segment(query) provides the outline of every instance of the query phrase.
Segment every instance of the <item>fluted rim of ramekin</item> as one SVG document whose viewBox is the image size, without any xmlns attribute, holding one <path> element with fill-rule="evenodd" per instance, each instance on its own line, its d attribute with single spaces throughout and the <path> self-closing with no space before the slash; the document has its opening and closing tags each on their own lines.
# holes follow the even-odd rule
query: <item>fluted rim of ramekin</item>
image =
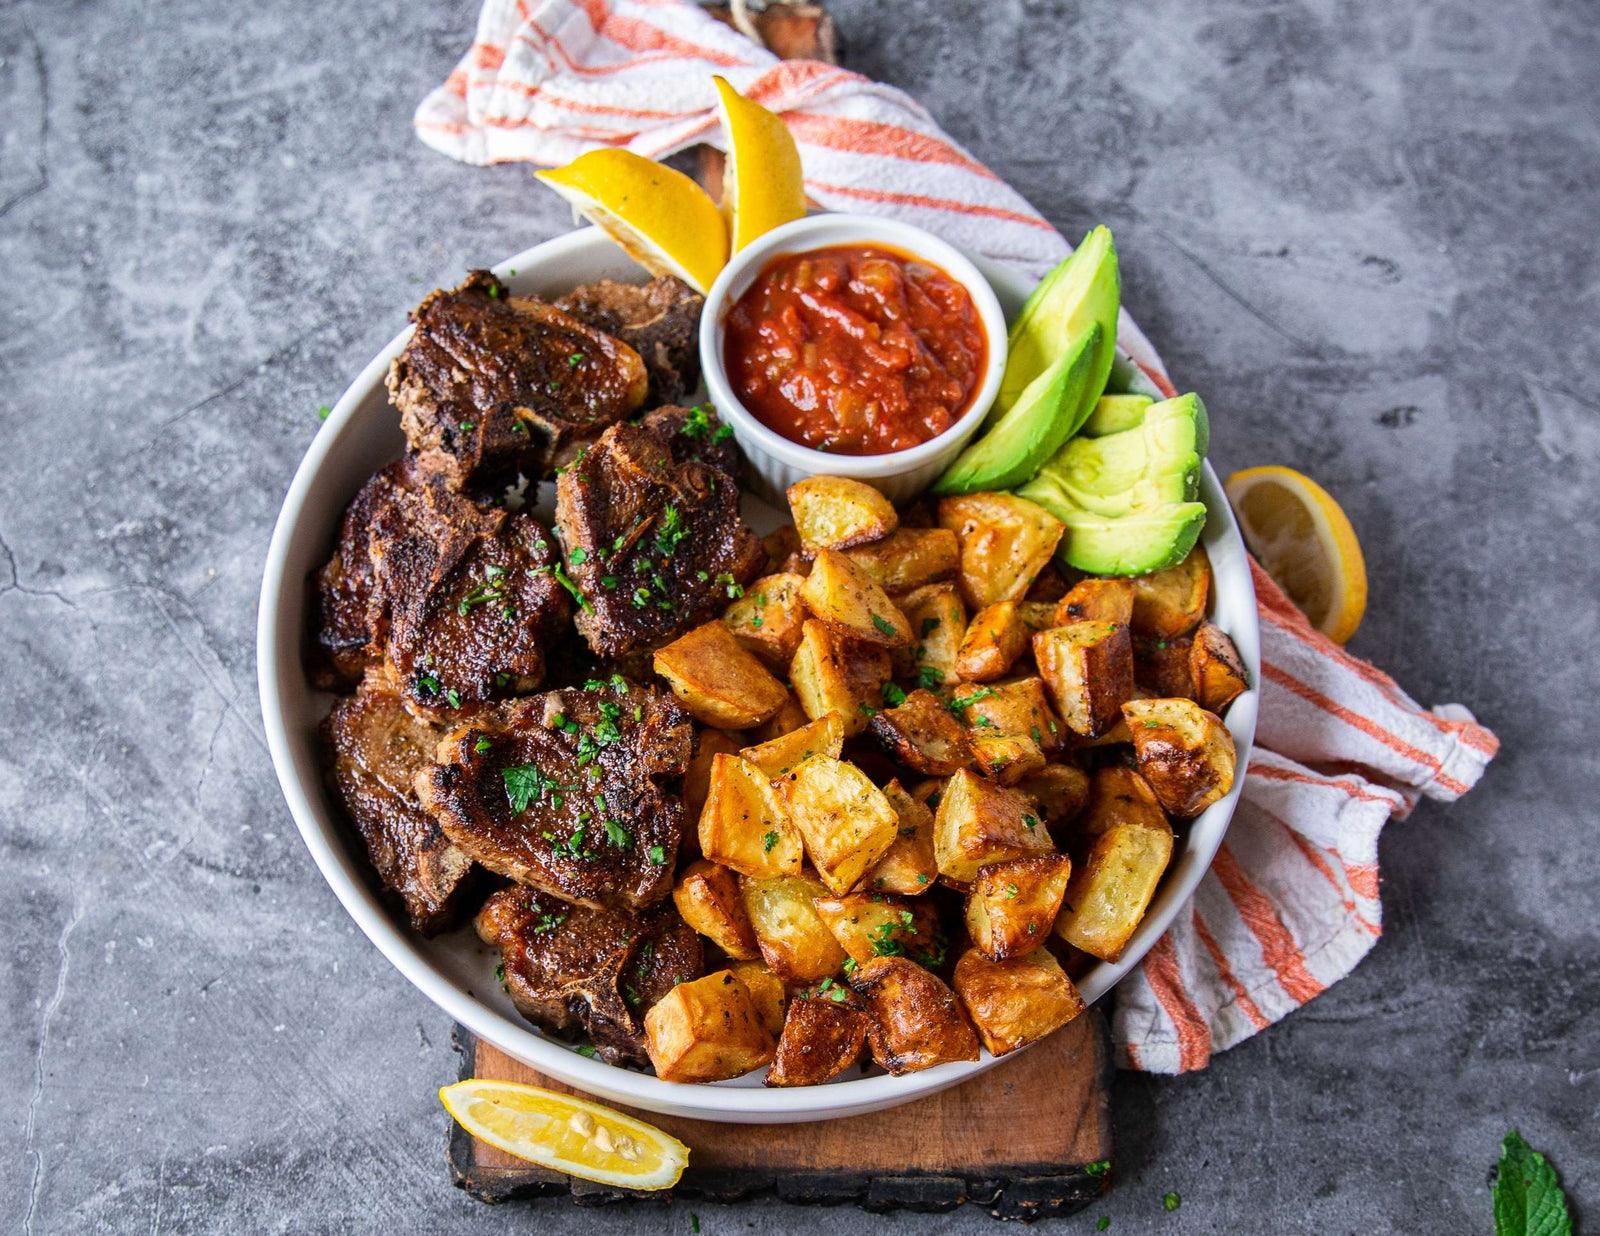
<svg viewBox="0 0 1600 1236">
<path fill-rule="evenodd" d="M 922 228 L 895 220 L 850 213 L 820 213 L 780 226 L 734 254 L 707 292 L 699 329 L 701 371 L 712 402 L 747 450 L 753 448 L 805 473 L 841 475 L 869 481 L 912 472 L 964 444 L 978 429 L 998 394 L 1007 356 L 1007 324 L 996 292 L 975 264 L 957 248 Z M 960 283 L 972 298 L 988 339 L 984 376 L 965 412 L 951 427 L 928 441 L 903 450 L 873 455 L 838 455 L 796 444 L 759 421 L 732 389 L 723 363 L 726 312 L 774 256 L 826 247 L 865 243 L 878 244 L 927 261 Z"/>
</svg>

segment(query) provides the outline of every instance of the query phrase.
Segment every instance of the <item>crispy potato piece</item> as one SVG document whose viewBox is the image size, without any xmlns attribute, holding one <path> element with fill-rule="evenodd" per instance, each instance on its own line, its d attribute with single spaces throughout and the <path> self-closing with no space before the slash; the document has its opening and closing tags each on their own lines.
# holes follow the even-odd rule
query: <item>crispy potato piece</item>
<svg viewBox="0 0 1600 1236">
<path fill-rule="evenodd" d="M 986 865 L 979 870 L 967 898 L 965 920 L 973 946 L 994 960 L 1023 955 L 1039 948 L 1049 935 L 1061 906 L 1072 868 L 1070 857 L 1050 853 Z"/>
<path fill-rule="evenodd" d="M 1073 946 L 1111 963 L 1119 959 L 1127 942 L 1142 919 L 1173 851 L 1173 837 L 1169 828 L 1156 829 L 1134 824 L 1117 824 L 1098 836 L 1084 863 L 1073 871 L 1054 933 Z"/>
<path fill-rule="evenodd" d="M 742 877 L 739 885 L 766 967 L 775 975 L 788 982 L 812 983 L 837 974 L 847 955 L 815 911 L 814 899 L 828 895 L 828 889 L 808 871 L 798 875 L 767 879 Z"/>
<path fill-rule="evenodd" d="M 973 765 L 979 772 L 1003 785 L 1013 785 L 1028 776 L 1043 769 L 1047 763 L 1047 758 L 1030 736 L 1023 734 L 1004 734 L 981 732 L 970 735 L 968 741 L 973 757 Z"/>
<path fill-rule="evenodd" d="M 1102 734 L 1092 737 L 1081 736 L 1068 731 L 1068 743 L 1074 749 L 1090 749 L 1121 745 L 1132 745 L 1132 736 L 1125 719 L 1119 718 L 1109 730 Z M 1141 699 L 1154 698 L 1151 693 L 1135 683 L 1131 698 L 1136 700 Z"/>
<path fill-rule="evenodd" d="M 1047 823 L 1053 827 L 1068 823 L 1082 811 L 1088 799 L 1090 788 L 1090 776 L 1074 764 L 1052 763 L 1020 780 L 1015 787 L 1036 800 Z"/>
<path fill-rule="evenodd" d="M 1069 585 L 1059 566 L 1055 561 L 1043 568 L 1030 586 L 1026 595 L 1026 601 L 1047 604 L 1053 607 L 1068 590 Z M 1049 625 L 1057 625 L 1052 621 Z"/>
<path fill-rule="evenodd" d="M 953 977 L 955 989 L 990 1054 L 999 1057 L 1049 1034 L 1076 1018 L 1086 1006 L 1073 983 L 1048 949 L 1038 948 L 1029 954 L 1006 961 L 992 960 L 973 948 L 958 960 Z"/>
<path fill-rule="evenodd" d="M 848 954 L 860 965 L 877 956 L 908 956 L 922 964 L 935 964 L 939 926 L 937 912 L 930 901 L 910 902 L 876 892 L 817 899 L 814 904 L 819 916 Z"/>
<path fill-rule="evenodd" d="M 708 795 L 712 764 L 716 754 L 736 754 L 742 745 L 737 734 L 707 727 L 700 729 L 697 737 L 696 748 L 682 782 L 682 794 L 686 820 L 698 821 L 703 810 Z M 680 859 L 695 856 L 685 845 L 680 847 Z M 698 840 L 695 834 L 692 845 L 698 850 Z M 690 842 L 690 835 L 686 833 L 685 842 Z"/>
<path fill-rule="evenodd" d="M 1177 818 L 1192 818 L 1228 793 L 1235 777 L 1236 752 L 1232 737 L 1219 717 L 1187 699 L 1153 699 L 1128 702 L 1123 708 L 1137 754 L 1139 770 L 1164 808 Z"/>
<path fill-rule="evenodd" d="M 706 858 L 748 876 L 794 875 L 800 871 L 802 859 L 801 838 L 789 820 L 780 795 L 760 768 L 736 755 L 720 753 L 714 756 L 706 801 L 699 818 L 698 831 L 701 850 Z"/>
<path fill-rule="evenodd" d="M 955 666 L 956 658 L 967 628 L 967 613 L 955 584 L 933 584 L 917 589 L 901 598 L 900 604 L 913 632 L 914 643 L 893 652 L 894 667 L 897 677 L 924 687 L 959 682 Z"/>
<path fill-rule="evenodd" d="M 1047 566 L 1064 531 L 1064 524 L 1038 505 L 1010 494 L 989 492 L 941 499 L 938 504 L 938 524 L 955 532 L 960 546 L 959 582 L 963 597 L 970 608 L 977 611 L 998 602 L 1022 600 L 1036 577 Z"/>
<path fill-rule="evenodd" d="M 741 750 L 741 757 L 753 764 L 769 778 L 776 779 L 804 760 L 816 754 L 823 754 L 838 759 L 842 752 L 844 724 L 838 712 L 831 712 L 781 737 Z"/>
<path fill-rule="evenodd" d="M 807 608 L 818 618 L 840 633 L 868 644 L 891 648 L 908 646 L 912 641 L 911 627 L 904 615 L 870 576 L 841 552 L 822 548 L 817 554 L 810 576 L 805 580 L 801 596 Z"/>
<path fill-rule="evenodd" d="M 963 769 L 952 776 L 940 796 L 935 819 L 935 860 L 941 875 L 960 884 L 969 884 L 983 865 L 1053 851 L 1053 843 L 1033 801 L 1017 791 L 1003 787 Z"/>
<path fill-rule="evenodd" d="M 804 840 L 805 849 L 823 882 L 835 893 L 846 892 L 882 857 L 894 840 L 898 826 L 897 816 L 884 795 L 856 766 L 825 755 L 813 755 L 774 783 L 781 793 L 789 818 Z"/>
<path fill-rule="evenodd" d="M 791 524 L 784 524 L 762 538 L 762 544 L 767 556 L 767 574 L 780 573 L 785 570 L 784 564 L 792 555 L 801 552 L 801 542 L 797 529 Z"/>
<path fill-rule="evenodd" d="M 1196 687 L 1195 698 L 1208 711 L 1220 715 L 1235 698 L 1249 688 L 1248 673 L 1232 639 L 1215 624 L 1203 622 L 1194 635 L 1190 648 L 1190 674 Z"/>
<path fill-rule="evenodd" d="M 1031 634 L 1058 625 L 1056 621 L 1057 604 L 1053 602 L 1026 600 L 1016 603 L 1018 616 Z"/>
<path fill-rule="evenodd" d="M 785 673 L 799 642 L 807 613 L 800 595 L 806 579 L 798 574 L 778 573 L 759 578 L 746 588 L 743 596 L 732 602 L 724 612 L 722 620 L 737 641 L 776 674 Z"/>
<path fill-rule="evenodd" d="M 1061 626 L 1078 621 L 1095 621 L 1112 622 L 1127 626 L 1131 621 L 1135 598 L 1134 586 L 1125 578 L 1112 579 L 1090 578 L 1079 581 L 1058 602 L 1055 612 L 1055 621 L 1050 625 Z"/>
<path fill-rule="evenodd" d="M 1047 688 L 1042 678 L 1035 675 L 986 685 L 972 692 L 958 686 L 951 705 L 959 704 L 970 736 L 986 734 L 1019 735 L 1030 737 L 1047 756 L 1066 746 L 1067 733 L 1051 706 Z"/>
<path fill-rule="evenodd" d="M 792 686 L 808 718 L 815 720 L 834 710 L 842 718 L 846 738 L 861 732 L 882 701 L 882 687 L 890 676 L 890 656 L 883 649 L 843 637 L 818 620 L 808 619 L 804 626 L 801 643 L 790 666 Z"/>
<path fill-rule="evenodd" d="M 811 722 L 804 708 L 793 692 L 789 692 L 783 706 L 768 720 L 750 731 L 750 735 L 758 744 L 770 742 L 805 726 Z"/>
<path fill-rule="evenodd" d="M 673 900 L 685 922 L 696 931 L 712 940 L 733 959 L 748 960 L 760 957 L 753 929 L 743 905 L 736 876 L 727 867 L 701 859 L 691 864 L 679 874 L 673 888 Z"/>
<path fill-rule="evenodd" d="M 712 1082 L 740 1076 L 771 1063 L 777 1045 L 759 1015 L 744 984 L 730 971 L 724 970 L 674 987 L 645 1013 L 646 1048 L 659 1078 L 674 1082 Z"/>
<path fill-rule="evenodd" d="M 782 1033 L 789 997 L 783 981 L 769 971 L 761 961 L 737 961 L 729 968 L 745 985 L 764 1025 L 775 1038 Z"/>
<path fill-rule="evenodd" d="M 936 810 L 948 785 L 949 777 L 930 777 L 921 780 L 909 788 L 913 798 L 923 803 L 932 811 Z"/>
<path fill-rule="evenodd" d="M 1151 640 L 1136 635 L 1133 639 L 1134 675 L 1136 683 L 1156 697 L 1195 699 L 1198 694 L 1191 667 L 1192 638 L 1186 636 Z"/>
<path fill-rule="evenodd" d="M 1033 637 L 1033 650 L 1042 677 L 1049 686 L 1056 709 L 1069 728 L 1077 734 L 1095 738 L 1113 727 L 1120 717 L 1119 707 L 1133 696 L 1133 667 L 1131 638 L 1127 627 L 1116 623 L 1082 621 L 1040 632 Z"/>
<path fill-rule="evenodd" d="M 943 528 L 910 528 L 902 527 L 881 541 L 849 549 L 844 552 L 891 596 L 898 596 L 930 583 L 953 578 L 959 567 L 959 546 L 955 533 Z"/>
<path fill-rule="evenodd" d="M 806 478 L 789 487 L 786 495 L 802 545 L 812 554 L 821 549 L 839 550 L 880 540 L 894 532 L 898 526 L 898 517 L 890 501 L 880 492 L 866 483 L 845 477 L 818 475 Z"/>
<path fill-rule="evenodd" d="M 897 779 L 889 781 L 883 788 L 884 795 L 897 815 L 898 823 L 896 836 L 890 847 L 868 873 L 862 885 L 871 891 L 917 896 L 931 888 L 938 874 L 933 845 L 934 824 L 932 811 L 922 802 L 906 791 Z"/>
<path fill-rule="evenodd" d="M 1097 837 L 1113 826 L 1124 824 L 1167 830 L 1170 825 L 1157 797 L 1147 781 L 1135 770 L 1123 765 L 1106 765 L 1096 771 L 1090 779 L 1083 813 L 1074 826 L 1074 834 L 1089 838 Z"/>
<path fill-rule="evenodd" d="M 977 1060 L 980 1046 L 953 993 L 935 974 L 907 958 L 890 956 L 875 958 L 855 970 L 848 981 L 869 1016 L 868 1040 L 875 1060 L 896 1077 L 947 1062 Z"/>
<path fill-rule="evenodd" d="M 1153 639 L 1169 638 L 1188 633 L 1203 619 L 1211 583 L 1211 568 L 1203 544 L 1197 543 L 1183 562 L 1174 567 L 1130 579 L 1135 595 L 1131 625 L 1137 634 Z"/>
<path fill-rule="evenodd" d="M 774 1060 L 765 1080 L 766 1086 L 785 1087 L 823 1084 L 837 1076 L 858 1059 L 866 1045 L 869 1022 L 868 1016 L 851 1002 L 820 997 L 792 1001 L 782 1028 Z M 844 988 L 834 988 L 828 995 L 838 992 L 843 996 Z"/>
<path fill-rule="evenodd" d="M 1020 616 L 1017 602 L 1002 602 L 982 609 L 972 617 L 957 654 L 955 668 L 964 681 L 985 682 L 1000 678 L 1008 672 L 1013 664 L 1029 647 L 1031 632 Z"/>
<path fill-rule="evenodd" d="M 971 762 L 971 753 L 962 727 L 940 700 L 928 690 L 920 689 L 911 692 L 899 706 L 879 712 L 870 719 L 867 729 L 889 756 L 910 769 L 928 775 L 948 775 Z"/>
<path fill-rule="evenodd" d="M 783 705 L 788 695 L 783 686 L 754 656 L 743 648 L 721 621 L 711 620 L 655 652 L 653 661 L 655 672 L 664 678 L 689 713 L 705 724 L 726 729 L 738 729 L 759 724 L 774 715 Z"/>
</svg>

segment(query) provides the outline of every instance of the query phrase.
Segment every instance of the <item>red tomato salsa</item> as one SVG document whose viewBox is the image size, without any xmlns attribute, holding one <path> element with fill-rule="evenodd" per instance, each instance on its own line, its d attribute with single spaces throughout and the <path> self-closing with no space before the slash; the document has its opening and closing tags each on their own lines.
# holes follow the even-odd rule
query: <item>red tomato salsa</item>
<svg viewBox="0 0 1600 1236">
<path fill-rule="evenodd" d="M 907 449 L 935 438 L 961 418 L 981 380 L 988 352 L 985 330 L 968 290 L 945 272 L 916 258 L 875 246 L 838 246 L 773 258 L 727 314 L 724 363 L 733 390 L 757 419 L 787 439 L 811 448 L 852 455 L 874 455 Z"/>
</svg>

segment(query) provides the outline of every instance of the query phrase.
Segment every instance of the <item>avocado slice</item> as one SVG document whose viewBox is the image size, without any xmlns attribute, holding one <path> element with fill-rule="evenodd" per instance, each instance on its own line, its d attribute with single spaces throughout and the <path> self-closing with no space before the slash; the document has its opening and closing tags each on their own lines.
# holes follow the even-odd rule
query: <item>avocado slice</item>
<svg viewBox="0 0 1600 1236">
<path fill-rule="evenodd" d="M 1024 392 L 1095 322 L 1102 327 L 1084 397 L 1067 436 L 1077 431 L 1103 391 L 1115 357 L 1120 288 L 1118 263 L 1111 231 L 1102 225 L 1090 231 L 1081 244 L 1041 282 L 1025 303 L 1008 334 L 1008 358 L 999 393 L 985 424 L 995 424 L 1022 400 Z"/>
<path fill-rule="evenodd" d="M 1145 411 L 1155 400 L 1148 396 L 1135 394 L 1103 394 L 1078 432 L 1085 437 L 1101 437 L 1137 427 L 1143 422 Z"/>
<path fill-rule="evenodd" d="M 1138 426 L 1095 438 L 1081 436 L 1071 439 L 1041 470 L 1035 481 L 1052 487 L 1077 506 L 1109 517 L 1160 504 L 1194 501 L 1198 491 L 1199 463 L 1208 444 L 1209 430 L 1203 403 L 1193 393 L 1168 400 L 1147 403 Z"/>
<path fill-rule="evenodd" d="M 1019 490 L 1017 494 L 1039 504 L 1066 524 L 1066 531 L 1057 549 L 1057 557 L 1072 567 L 1097 576 L 1132 576 L 1165 569 L 1182 561 L 1193 547 L 1205 525 L 1206 507 L 1198 501 L 1167 503 L 1110 516 L 1083 509 L 1041 478 Z"/>
<path fill-rule="evenodd" d="M 1083 402 L 1099 352 L 1102 329 L 1094 322 L 1063 353 L 1032 382 L 1009 412 L 965 449 L 932 486 L 930 492 L 942 496 L 1013 487 L 1031 478 L 1061 447 L 1077 426 L 1076 416 Z"/>
</svg>

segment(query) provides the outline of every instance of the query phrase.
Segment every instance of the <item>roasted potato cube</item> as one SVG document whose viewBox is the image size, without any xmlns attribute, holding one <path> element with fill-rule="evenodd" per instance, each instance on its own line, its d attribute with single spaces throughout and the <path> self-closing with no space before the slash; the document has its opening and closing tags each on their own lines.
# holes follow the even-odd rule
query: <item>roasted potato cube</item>
<svg viewBox="0 0 1600 1236">
<path fill-rule="evenodd" d="M 784 705 L 768 720 L 750 731 L 750 735 L 758 744 L 772 741 L 807 725 L 811 721 L 801 703 L 794 693 L 790 692 L 787 696 Z"/>
<path fill-rule="evenodd" d="M 1085 807 L 1073 830 L 1076 835 L 1088 838 L 1097 837 L 1115 825 L 1130 824 L 1161 830 L 1171 828 L 1159 801 L 1149 784 L 1136 770 L 1123 765 L 1106 765 L 1096 771 L 1090 779 Z"/>
<path fill-rule="evenodd" d="M 1056 710 L 1071 730 L 1086 737 L 1097 737 L 1113 727 L 1120 718 L 1120 706 L 1133 696 L 1133 669 L 1131 640 L 1128 627 L 1116 623 L 1084 621 L 1050 629 L 1033 636 L 1033 651 L 1042 677 L 1050 688 Z"/>
<path fill-rule="evenodd" d="M 673 888 L 673 900 L 684 921 L 696 931 L 712 940 L 732 958 L 749 961 L 760 956 L 753 929 L 745 910 L 735 874 L 726 867 L 702 859 L 691 864 L 679 874 Z"/>
<path fill-rule="evenodd" d="M 1057 604 L 1053 602 L 1026 600 L 1016 603 L 1018 616 L 1031 634 L 1058 625 L 1056 618 Z"/>
<path fill-rule="evenodd" d="M 1020 780 L 1015 787 L 1036 800 L 1042 814 L 1051 827 L 1063 825 L 1075 818 L 1083 809 L 1088 799 L 1090 782 L 1089 775 L 1074 765 L 1062 763 L 1051 763 Z"/>
<path fill-rule="evenodd" d="M 797 529 L 791 524 L 785 524 L 763 537 L 762 542 L 767 558 L 767 573 L 782 573 L 785 569 L 784 565 L 790 556 L 801 552 L 801 542 Z M 799 572 L 803 575 L 807 572 Z"/>
<path fill-rule="evenodd" d="M 1058 564 L 1053 561 L 1039 572 L 1026 595 L 1026 601 L 1044 603 L 1054 606 L 1068 590 L 1068 583 Z M 1046 625 L 1057 625 L 1053 621 Z"/>
<path fill-rule="evenodd" d="M 1043 679 L 1036 675 L 988 684 L 973 691 L 959 685 L 954 694 L 951 707 L 959 707 L 970 736 L 986 734 L 1021 735 L 1030 737 L 1038 747 L 1048 755 L 1062 749 L 1066 743 L 1067 734 L 1051 706 L 1048 691 Z"/>
<path fill-rule="evenodd" d="M 1013 664 L 1029 647 L 1031 633 L 1019 615 L 1017 602 L 1002 602 L 982 609 L 972 617 L 957 654 L 956 670 L 964 681 L 985 682 L 1000 678 L 1008 672 Z"/>
<path fill-rule="evenodd" d="M 1033 801 L 1022 794 L 962 769 L 952 776 L 941 794 L 935 817 L 935 859 L 940 875 L 961 885 L 969 884 L 983 865 L 1053 851 L 1053 843 Z"/>
<path fill-rule="evenodd" d="M 742 745 L 737 734 L 710 728 L 702 728 L 697 737 L 696 748 L 682 782 L 682 794 L 686 820 L 698 821 L 708 796 L 712 765 L 716 754 L 736 754 Z M 695 856 L 686 845 L 680 848 L 680 858 Z M 697 835 L 692 844 L 698 849 Z"/>
<path fill-rule="evenodd" d="M 1125 626 L 1130 624 L 1134 607 L 1135 594 L 1133 585 L 1126 579 L 1089 578 L 1079 581 L 1057 602 L 1053 626 L 1062 626 L 1079 621 L 1113 622 Z"/>
<path fill-rule="evenodd" d="M 856 969 L 848 981 L 869 1016 L 868 1039 L 875 1060 L 896 1077 L 947 1062 L 978 1060 L 979 1047 L 977 1038 L 949 987 L 935 974 L 905 957 L 877 957 Z"/>
<path fill-rule="evenodd" d="M 933 845 L 933 812 L 923 803 L 906 791 L 896 778 L 883 787 L 884 795 L 897 815 L 898 825 L 895 840 L 863 881 L 863 886 L 872 891 L 914 896 L 927 891 L 938 876 Z"/>
<path fill-rule="evenodd" d="M 845 550 L 846 554 L 891 596 L 897 596 L 933 582 L 954 578 L 959 564 L 959 549 L 956 534 L 945 528 L 910 528 L 902 527 L 882 541 Z"/>
<path fill-rule="evenodd" d="M 753 655 L 744 649 L 721 621 L 713 620 L 695 629 L 654 653 L 654 668 L 692 715 L 706 725 L 733 730 L 759 724 L 774 715 L 788 698 L 782 683 L 772 676 Z"/>
<path fill-rule="evenodd" d="M 1157 829 L 1135 824 L 1117 824 L 1097 837 L 1084 863 L 1074 869 L 1054 932 L 1068 943 L 1105 961 L 1116 962 L 1144 915 L 1172 854 L 1173 838 L 1169 828 Z"/>
<path fill-rule="evenodd" d="M 844 727 L 842 718 L 835 712 L 829 712 L 818 719 L 780 737 L 742 750 L 739 755 L 759 768 L 769 779 L 776 779 L 804 760 L 820 753 L 837 759 L 842 751 Z"/>
<path fill-rule="evenodd" d="M 777 1043 L 762 1021 L 744 984 L 730 971 L 724 970 L 674 987 L 645 1013 L 646 1048 L 658 1077 L 671 1082 L 712 1082 L 738 1077 L 771 1063 Z"/>
<path fill-rule="evenodd" d="M 881 858 L 895 839 L 898 820 L 885 795 L 856 766 L 825 755 L 813 755 L 774 783 L 780 789 L 789 818 L 803 838 L 805 849 L 823 882 L 835 893 L 846 892 Z"/>
<path fill-rule="evenodd" d="M 765 965 L 775 975 L 789 982 L 812 983 L 837 974 L 847 955 L 815 911 L 814 899 L 828 896 L 828 889 L 810 873 L 766 879 L 743 877 L 739 884 Z"/>
<path fill-rule="evenodd" d="M 737 961 L 729 968 L 745 985 L 764 1025 L 775 1038 L 782 1033 L 789 997 L 783 981 L 769 971 L 761 961 Z"/>
<path fill-rule="evenodd" d="M 761 769 L 738 756 L 720 753 L 714 756 L 706 801 L 699 818 L 698 831 L 701 850 L 706 859 L 750 876 L 792 875 L 799 872 L 802 860 L 801 838 L 787 817 L 780 795 Z"/>
<path fill-rule="evenodd" d="M 1071 859 L 1064 855 L 1050 853 L 986 865 L 979 870 L 967 898 L 965 920 L 973 946 L 995 960 L 1026 954 L 1040 947 L 1049 935 L 1060 909 L 1071 872 Z"/>
<path fill-rule="evenodd" d="M 866 728 L 889 756 L 910 769 L 928 775 L 947 776 L 970 762 L 971 755 L 962 726 L 939 699 L 928 690 L 918 689 L 910 693 L 899 706 L 876 713 Z"/>
<path fill-rule="evenodd" d="M 823 1084 L 837 1076 L 858 1059 L 866 1045 L 869 1021 L 867 1015 L 850 1001 L 829 999 L 835 992 L 844 997 L 845 989 L 835 987 L 825 996 L 794 1000 L 790 1005 L 777 1046 L 775 1058 L 765 1080 L 767 1086 L 785 1087 Z"/>
<path fill-rule="evenodd" d="M 1183 562 L 1174 567 L 1130 579 L 1135 594 L 1131 625 L 1137 634 L 1152 639 L 1169 638 L 1188 633 L 1196 627 L 1204 616 L 1211 583 L 1211 570 L 1208 557 L 1202 544 L 1197 543 Z"/>
<path fill-rule="evenodd" d="M 889 653 L 880 648 L 843 637 L 818 620 L 808 619 L 804 626 L 801 643 L 790 666 L 790 676 L 794 691 L 808 717 L 815 720 L 834 710 L 843 721 L 846 738 L 862 731 L 882 701 L 882 686 L 890 677 Z"/>
<path fill-rule="evenodd" d="M 1003 785 L 1012 785 L 1047 766 L 1047 758 L 1030 736 L 1023 734 L 1004 734 L 981 732 L 970 735 L 968 741 L 973 757 L 973 765 L 979 772 Z"/>
<path fill-rule="evenodd" d="M 1133 640 L 1134 674 L 1136 683 L 1154 697 L 1196 699 L 1197 691 L 1191 667 L 1192 640 L 1185 636 L 1162 639 L 1151 639 L 1135 636 Z"/>
<path fill-rule="evenodd" d="M 914 643 L 893 652 L 895 674 L 902 679 L 926 688 L 960 681 L 955 668 L 956 657 L 968 626 L 966 610 L 955 584 L 932 584 L 915 590 L 901 599 L 900 604 L 913 633 Z"/>
<path fill-rule="evenodd" d="M 1220 715 L 1237 696 L 1249 688 L 1248 675 L 1242 659 L 1230 637 L 1214 624 L 1205 621 L 1196 631 L 1189 649 L 1191 678 L 1196 687 L 1195 698 L 1208 711 Z"/>
<path fill-rule="evenodd" d="M 1132 736 L 1140 772 L 1168 813 L 1181 818 L 1194 817 L 1227 794 L 1234 784 L 1236 754 L 1233 739 L 1221 719 L 1191 700 L 1175 699 L 1132 700 L 1122 708 Z"/>
<path fill-rule="evenodd" d="M 1022 600 L 1036 577 L 1049 563 L 1064 530 L 1064 524 L 1038 505 L 1014 495 L 990 492 L 940 499 L 938 506 L 938 524 L 955 532 L 959 543 L 960 561 L 958 580 L 964 600 L 975 611 L 999 602 Z"/>
<path fill-rule="evenodd" d="M 842 553 L 828 549 L 818 550 L 811 574 L 805 581 L 801 594 L 806 607 L 819 619 L 841 634 L 869 644 L 890 648 L 909 646 L 912 639 L 911 628 L 904 615 L 870 576 Z"/>
<path fill-rule="evenodd" d="M 744 595 L 732 602 L 724 612 L 722 620 L 737 641 L 776 674 L 785 673 L 798 645 L 807 612 L 800 597 L 805 578 L 797 574 L 779 573 L 759 578 L 746 588 Z"/>
<path fill-rule="evenodd" d="M 819 899 L 814 903 L 818 914 L 848 954 L 860 965 L 878 956 L 908 956 L 922 964 L 936 964 L 940 960 L 939 927 L 937 913 L 930 901 L 911 902 L 874 892 Z"/>
<path fill-rule="evenodd" d="M 1024 956 L 1002 961 L 992 960 L 974 948 L 959 958 L 953 976 L 954 987 L 985 1046 L 993 1056 L 1001 1056 L 1045 1036 L 1076 1018 L 1086 1007 L 1072 981 L 1048 950 L 1041 947 Z"/>
<path fill-rule="evenodd" d="M 819 475 L 806 478 L 789 487 L 786 494 L 801 543 L 807 551 L 814 553 L 821 549 L 839 550 L 880 540 L 898 528 L 898 517 L 892 505 L 884 495 L 866 483 L 845 477 Z"/>
</svg>

